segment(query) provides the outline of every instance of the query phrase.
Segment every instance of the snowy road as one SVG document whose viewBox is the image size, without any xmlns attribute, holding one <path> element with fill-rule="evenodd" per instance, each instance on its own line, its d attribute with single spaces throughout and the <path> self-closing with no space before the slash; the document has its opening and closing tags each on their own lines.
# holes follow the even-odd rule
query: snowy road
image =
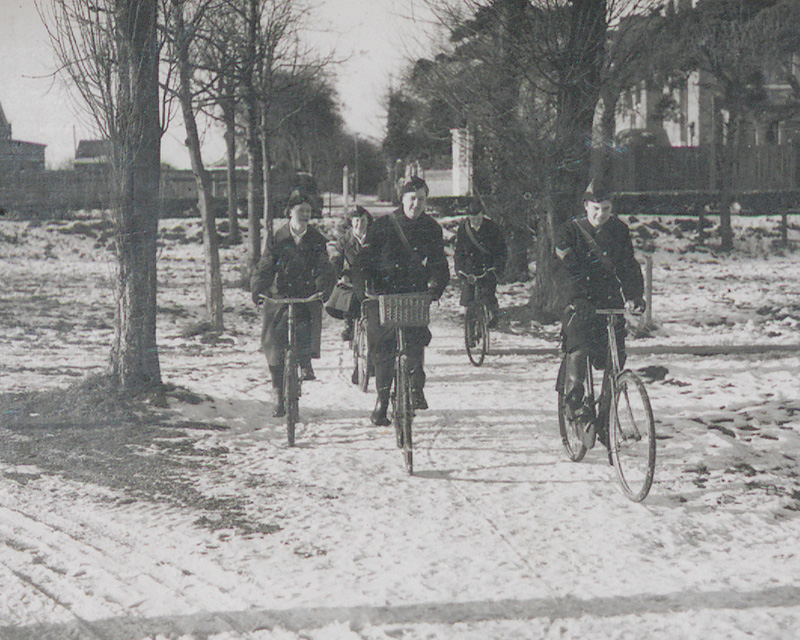
<svg viewBox="0 0 800 640">
<path fill-rule="evenodd" d="M 0 429 L 0 636 L 1 640 L 124 639 L 326 639 L 733 638 L 795 638 L 800 636 L 800 402 L 796 391 L 800 359 L 796 353 L 698 357 L 687 354 L 635 355 L 628 364 L 635 369 L 657 364 L 668 371 L 662 379 L 648 381 L 660 433 L 656 484 L 644 505 L 625 500 L 600 448 L 579 464 L 567 462 L 557 431 L 554 384 L 558 358 L 548 354 L 490 356 L 482 368 L 471 367 L 461 349 L 453 292 L 434 313 L 427 394 L 431 408 L 415 421 L 415 476 L 407 476 L 391 430 L 368 425 L 373 398 L 349 384 L 350 353 L 337 337 L 341 324 L 326 322 L 323 358 L 315 366 L 319 381 L 305 385 L 297 447 L 287 448 L 283 426 L 271 413 L 263 359 L 255 350 L 254 317 L 230 315 L 230 340 L 212 344 L 180 336 L 180 321 L 163 322 L 159 339 L 164 379 L 178 387 L 170 396 L 171 422 L 138 426 L 62 424 Z M 2 344 L 16 379 L 39 385 L 44 366 L 59 357 L 92 364 L 94 331 L 108 330 L 78 323 L 89 338 L 67 340 L 48 360 L 25 361 L 24 352 L 39 336 L 34 329 Z M 509 332 L 496 337 L 500 350 L 549 344 Z M 248 308 L 245 292 L 231 291 L 225 300 L 235 308 Z M 160 267 L 166 280 L 180 277 L 168 262 Z M 178 307 L 186 302 L 177 294 L 159 304 Z"/>
</svg>

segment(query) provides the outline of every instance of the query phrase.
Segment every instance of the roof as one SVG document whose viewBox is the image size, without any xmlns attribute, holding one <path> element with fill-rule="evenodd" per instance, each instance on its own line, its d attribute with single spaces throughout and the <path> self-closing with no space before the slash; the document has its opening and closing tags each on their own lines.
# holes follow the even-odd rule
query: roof
<svg viewBox="0 0 800 640">
<path fill-rule="evenodd" d="M 110 140 L 80 140 L 75 155 L 75 160 L 80 161 L 87 162 L 107 160 L 112 154 L 112 146 Z"/>
</svg>

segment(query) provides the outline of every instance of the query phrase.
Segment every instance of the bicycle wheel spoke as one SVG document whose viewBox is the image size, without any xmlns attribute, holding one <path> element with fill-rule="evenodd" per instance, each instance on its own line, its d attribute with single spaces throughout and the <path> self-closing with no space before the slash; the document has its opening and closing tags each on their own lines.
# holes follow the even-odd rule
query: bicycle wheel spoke
<svg viewBox="0 0 800 640">
<path fill-rule="evenodd" d="M 633 501 L 642 501 L 649 492 L 654 477 L 656 448 L 656 438 L 652 411 L 644 385 L 640 379 L 630 372 L 626 371 L 621 374 L 617 382 L 616 408 L 611 427 L 611 452 L 619 482 L 624 493 Z"/>
<path fill-rule="evenodd" d="M 563 380 L 564 381 L 566 363 L 562 360 L 561 370 L 559 371 L 558 398 L 558 412 L 559 428 L 563 445 L 570 459 L 575 462 L 582 460 L 586 453 L 586 448 L 583 442 L 582 434 L 580 428 L 575 421 L 570 419 L 566 405 Z"/>
</svg>

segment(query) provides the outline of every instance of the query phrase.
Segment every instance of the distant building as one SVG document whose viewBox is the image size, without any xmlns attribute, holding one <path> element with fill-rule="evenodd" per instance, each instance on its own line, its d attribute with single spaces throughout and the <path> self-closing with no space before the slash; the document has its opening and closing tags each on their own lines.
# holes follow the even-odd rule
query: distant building
<svg viewBox="0 0 800 640">
<path fill-rule="evenodd" d="M 5 183 L 22 172 L 43 172 L 45 168 L 45 151 L 46 145 L 36 143 L 13 140 L 11 123 L 7 119 L 0 105 L 0 183 Z"/>
<path fill-rule="evenodd" d="M 110 140 L 80 140 L 75 154 L 74 167 L 77 170 L 90 169 L 103 169 L 111 166 L 112 154 L 112 147 Z"/>
</svg>

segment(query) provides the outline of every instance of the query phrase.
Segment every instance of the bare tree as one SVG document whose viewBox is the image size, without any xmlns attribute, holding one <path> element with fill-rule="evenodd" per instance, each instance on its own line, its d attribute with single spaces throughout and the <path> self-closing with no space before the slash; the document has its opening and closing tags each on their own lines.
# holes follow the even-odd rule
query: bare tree
<svg viewBox="0 0 800 640">
<path fill-rule="evenodd" d="M 738 154 L 743 145 L 743 134 L 747 122 L 758 121 L 759 114 L 769 111 L 769 99 L 765 85 L 767 68 L 780 62 L 786 53 L 798 52 L 798 2 L 794 0 L 707 0 L 676 14 L 675 18 L 679 25 L 676 41 L 675 59 L 686 68 L 699 70 L 712 80 L 706 86 L 715 93 L 715 111 L 722 115 L 715 141 L 720 207 L 720 248 L 725 251 L 733 249 L 733 234 L 731 224 L 731 205 L 735 197 L 734 168 Z M 797 80 L 788 72 L 786 78 L 797 87 Z"/>
<path fill-rule="evenodd" d="M 635 57 L 630 37 L 625 40 L 629 55 L 610 56 L 608 47 L 614 30 L 634 16 L 652 13 L 659 4 L 653 0 L 502 0 L 454 2 L 431 0 L 430 4 L 450 35 L 451 49 L 442 53 L 425 69 L 415 64 L 415 72 L 423 71 L 427 79 L 423 90 L 447 101 L 476 132 L 476 147 L 497 213 L 516 221 L 517 228 L 534 225 L 537 237 L 536 258 L 536 284 L 531 301 L 533 309 L 550 318 L 560 307 L 554 272 L 557 264 L 551 250 L 556 227 L 580 211 L 580 198 L 590 178 L 593 132 L 602 89 L 617 79 Z"/>
<path fill-rule="evenodd" d="M 111 141 L 113 150 L 112 193 L 117 257 L 115 338 L 111 353 L 112 373 L 121 387 L 132 392 L 162 388 L 156 338 L 156 243 L 159 212 L 160 150 L 159 49 L 157 0 L 52 0 L 47 9 L 36 4 L 47 28 L 60 71 L 78 94 L 101 132 Z"/>
<path fill-rule="evenodd" d="M 174 89 L 180 103 L 186 134 L 186 141 L 198 194 L 198 205 L 203 229 L 204 264 L 206 307 L 212 326 L 217 331 L 223 331 L 223 293 L 220 269 L 219 243 L 211 194 L 211 178 L 203 162 L 201 144 L 196 117 L 197 108 L 195 104 L 197 91 L 195 76 L 198 65 L 198 41 L 208 37 L 206 17 L 218 9 L 221 0 L 170 0 L 167 24 L 168 59 L 177 67 L 177 85 Z"/>
</svg>

